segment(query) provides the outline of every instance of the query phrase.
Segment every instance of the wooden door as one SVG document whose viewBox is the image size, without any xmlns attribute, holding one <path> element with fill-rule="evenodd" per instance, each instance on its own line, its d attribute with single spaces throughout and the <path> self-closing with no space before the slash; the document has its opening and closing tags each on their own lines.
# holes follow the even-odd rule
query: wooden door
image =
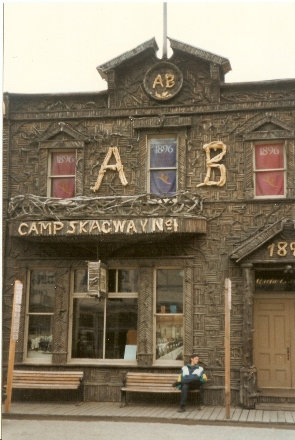
<svg viewBox="0 0 295 440">
<path fill-rule="evenodd" d="M 281 299 L 268 297 L 264 299 L 256 299 L 254 305 L 254 363 L 257 369 L 257 379 L 259 388 L 291 388 L 295 386 L 295 355 L 294 351 L 295 327 L 295 299 Z"/>
</svg>

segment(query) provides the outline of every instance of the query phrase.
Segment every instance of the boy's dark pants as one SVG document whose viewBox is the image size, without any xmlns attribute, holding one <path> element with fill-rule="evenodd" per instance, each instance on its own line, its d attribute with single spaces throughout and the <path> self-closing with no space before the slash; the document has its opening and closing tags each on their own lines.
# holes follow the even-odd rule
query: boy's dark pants
<svg viewBox="0 0 295 440">
<path fill-rule="evenodd" d="M 181 394 L 180 405 L 181 407 L 185 407 L 187 400 L 189 390 L 199 389 L 200 390 L 199 397 L 199 405 L 203 405 L 203 399 L 204 395 L 202 386 L 203 384 L 198 380 L 200 379 L 194 380 L 190 380 L 186 381 L 185 379 L 182 379 L 181 386 L 182 384 Z"/>
</svg>

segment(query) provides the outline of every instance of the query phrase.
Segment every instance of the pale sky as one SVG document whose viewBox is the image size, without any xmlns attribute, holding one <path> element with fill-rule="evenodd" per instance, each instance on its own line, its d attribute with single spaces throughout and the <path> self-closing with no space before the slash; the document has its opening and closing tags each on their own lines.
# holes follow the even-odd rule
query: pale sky
<svg viewBox="0 0 295 440">
<path fill-rule="evenodd" d="M 160 57 L 163 44 L 163 21 L 162 17 L 163 1 L 108 2 L 94 1 L 35 2 L 13 1 L 6 0 L 4 4 L 3 23 L 4 32 L 3 79 L 3 91 L 14 93 L 43 93 L 94 92 L 106 89 L 106 83 L 99 76 L 96 67 L 154 37 L 158 43 Z M 185 2 L 168 0 L 167 33 L 169 37 L 229 59 L 233 70 L 226 75 L 226 82 L 239 82 L 291 78 L 295 78 L 295 0 L 285 1 L 200 1 Z"/>
</svg>

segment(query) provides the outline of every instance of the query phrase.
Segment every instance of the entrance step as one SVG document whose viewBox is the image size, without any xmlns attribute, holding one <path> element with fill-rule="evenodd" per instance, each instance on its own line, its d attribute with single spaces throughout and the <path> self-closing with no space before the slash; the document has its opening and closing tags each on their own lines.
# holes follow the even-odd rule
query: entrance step
<svg viewBox="0 0 295 440">
<path fill-rule="evenodd" d="M 255 405 L 255 409 L 260 410 L 272 410 L 277 411 L 281 410 L 282 411 L 295 411 L 295 403 L 278 403 L 271 402 L 267 403 L 258 403 Z"/>
<path fill-rule="evenodd" d="M 258 390 L 259 396 L 264 397 L 269 397 L 280 398 L 278 397 L 285 398 L 295 398 L 295 389 L 272 388 L 268 388 L 263 389 L 260 389 Z"/>
</svg>

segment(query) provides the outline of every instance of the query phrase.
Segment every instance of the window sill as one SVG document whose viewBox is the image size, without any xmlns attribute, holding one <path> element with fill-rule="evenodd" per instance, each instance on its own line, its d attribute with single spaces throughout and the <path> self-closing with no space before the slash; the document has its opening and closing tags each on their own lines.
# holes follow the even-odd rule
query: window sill
<svg viewBox="0 0 295 440">
<path fill-rule="evenodd" d="M 135 360 L 131 361 L 120 359 L 115 359 L 111 360 L 107 359 L 87 359 L 83 358 L 81 359 L 72 359 L 67 362 L 67 365 L 77 365 L 98 366 L 118 366 L 122 367 L 137 366 L 137 361 Z"/>
</svg>

